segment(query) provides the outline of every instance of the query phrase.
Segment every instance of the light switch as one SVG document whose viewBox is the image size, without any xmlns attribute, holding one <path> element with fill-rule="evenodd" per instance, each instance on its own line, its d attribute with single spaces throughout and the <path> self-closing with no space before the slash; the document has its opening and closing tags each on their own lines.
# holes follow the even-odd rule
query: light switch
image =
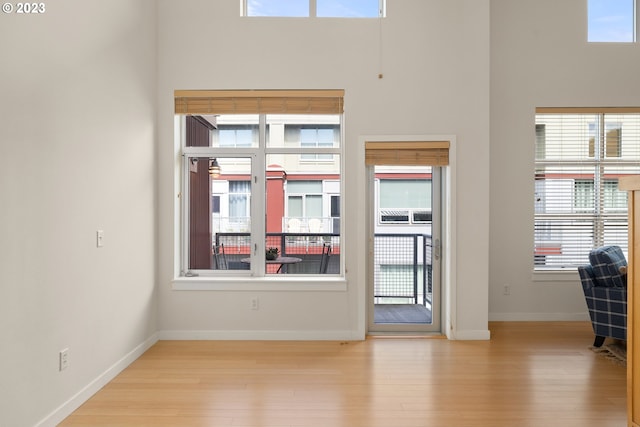
<svg viewBox="0 0 640 427">
<path fill-rule="evenodd" d="M 96 235 L 96 243 L 98 248 L 103 247 L 104 243 L 104 231 L 102 230 L 97 230 Z"/>
</svg>

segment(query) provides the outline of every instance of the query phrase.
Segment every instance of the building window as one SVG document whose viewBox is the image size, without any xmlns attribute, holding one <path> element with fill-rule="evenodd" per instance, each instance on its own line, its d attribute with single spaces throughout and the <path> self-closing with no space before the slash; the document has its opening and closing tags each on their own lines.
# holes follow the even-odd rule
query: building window
<svg viewBox="0 0 640 427">
<path fill-rule="evenodd" d="M 182 229 L 182 271 L 184 275 L 250 275 L 254 277 L 281 273 L 300 274 L 341 273 L 340 251 L 339 204 L 341 189 L 341 113 L 341 100 L 334 104 L 329 95 L 302 96 L 294 101 L 278 98 L 277 94 L 265 93 L 266 101 L 250 102 L 240 107 L 244 111 L 254 105 L 281 110 L 289 104 L 301 109 L 293 114 L 176 114 L 177 135 L 181 135 L 183 156 Z M 239 101 L 222 96 L 201 103 L 196 99 L 176 99 L 176 105 L 182 101 L 180 110 L 200 109 L 202 105 L 216 105 L 223 110 L 236 108 Z M 300 129 L 331 130 L 331 143 L 301 144 Z M 331 245 L 331 257 L 328 269 L 320 270 L 323 249 Z M 330 155 L 327 160 L 319 164 L 301 161 L 305 156 Z M 275 260 L 266 260 L 267 248 L 277 248 L 280 257 Z M 297 129 L 298 139 L 293 143 L 286 138 L 288 127 Z M 309 110 L 319 110 L 318 114 L 301 114 Z"/>
<path fill-rule="evenodd" d="M 311 218 L 323 217 L 323 204 L 322 181 L 288 181 L 286 192 L 288 201 L 288 217 Z"/>
<path fill-rule="evenodd" d="M 241 126 L 235 125 L 221 125 L 214 134 L 217 140 L 217 145 L 214 141 L 214 146 L 225 147 L 229 148 L 257 146 L 258 138 L 258 127 L 256 123 L 255 125 L 245 125 Z"/>
<path fill-rule="evenodd" d="M 635 42 L 635 24 L 636 19 L 635 0 L 588 0 L 588 42 L 616 42 L 620 43 L 631 42 Z"/>
<path fill-rule="evenodd" d="M 574 212 L 592 213 L 596 205 L 595 200 L 596 190 L 594 181 L 589 179 L 576 179 L 574 182 Z M 617 190 L 617 179 L 613 180 L 609 179 L 603 181 L 603 190 L 602 207 L 605 212 L 626 212 L 627 206 L 627 201 L 626 192 Z"/>
<path fill-rule="evenodd" d="M 327 127 L 308 127 L 300 128 L 300 146 L 306 148 L 329 148 L 333 147 L 337 138 L 339 138 L 339 128 L 335 126 L 329 126 Z M 313 161 L 332 160 L 332 154 L 301 154 L 301 160 Z"/>
<path fill-rule="evenodd" d="M 378 208 L 379 218 L 379 224 L 396 224 L 427 223 L 431 221 L 432 209 L 431 203 L 432 197 L 431 179 L 410 179 L 388 178 L 380 178 L 379 183 Z"/>
<path fill-rule="evenodd" d="M 608 244 L 620 245 L 626 253 L 627 243 L 627 193 L 618 189 L 618 179 L 622 176 L 640 173 L 640 109 L 605 109 L 598 113 L 596 109 L 574 109 L 570 110 L 539 108 L 536 115 L 535 154 L 535 188 L 534 265 L 537 270 L 561 269 L 572 268 L 588 262 L 588 253 L 592 248 Z"/>
<path fill-rule="evenodd" d="M 316 17 L 339 18 L 374 18 L 383 17 L 385 13 L 385 7 L 384 0 L 241 0 L 243 15 L 251 17 Z"/>
</svg>

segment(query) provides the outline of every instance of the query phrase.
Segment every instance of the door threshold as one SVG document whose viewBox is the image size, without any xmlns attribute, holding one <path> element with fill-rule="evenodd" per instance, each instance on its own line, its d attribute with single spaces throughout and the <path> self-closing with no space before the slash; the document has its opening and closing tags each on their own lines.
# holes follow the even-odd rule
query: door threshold
<svg viewBox="0 0 640 427">
<path fill-rule="evenodd" d="M 416 338 L 439 339 L 447 339 L 446 335 L 444 335 L 440 332 L 427 332 L 411 331 L 401 332 L 397 331 L 391 332 L 379 331 L 381 332 L 367 332 L 366 338 Z"/>
</svg>

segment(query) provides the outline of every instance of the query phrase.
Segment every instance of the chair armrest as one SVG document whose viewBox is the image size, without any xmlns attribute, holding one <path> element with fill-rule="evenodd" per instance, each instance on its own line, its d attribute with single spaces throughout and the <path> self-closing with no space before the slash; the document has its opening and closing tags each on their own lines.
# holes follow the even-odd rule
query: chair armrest
<svg viewBox="0 0 640 427">
<path fill-rule="evenodd" d="M 583 289 L 585 293 L 589 292 L 590 290 L 596 286 L 595 275 L 594 271 L 591 265 L 584 265 L 578 267 L 578 272 L 580 276 Z"/>
</svg>

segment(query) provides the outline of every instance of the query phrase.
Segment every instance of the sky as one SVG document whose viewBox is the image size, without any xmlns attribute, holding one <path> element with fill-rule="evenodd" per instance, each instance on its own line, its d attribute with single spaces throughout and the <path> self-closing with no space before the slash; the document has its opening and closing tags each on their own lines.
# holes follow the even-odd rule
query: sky
<svg viewBox="0 0 640 427">
<path fill-rule="evenodd" d="M 588 42 L 634 42 L 634 0 L 587 0 L 588 8 Z M 317 6 L 317 17 L 378 17 L 379 0 L 316 0 Z M 247 0 L 248 16 L 310 17 L 309 0 Z"/>
<path fill-rule="evenodd" d="M 588 0 L 588 41 L 593 42 L 634 42 L 634 0 Z"/>
<path fill-rule="evenodd" d="M 316 0 L 317 6 L 317 16 L 322 17 L 378 17 L 379 0 Z M 309 0 L 247 0 L 248 16 L 271 16 L 304 17 L 309 16 Z"/>
</svg>

